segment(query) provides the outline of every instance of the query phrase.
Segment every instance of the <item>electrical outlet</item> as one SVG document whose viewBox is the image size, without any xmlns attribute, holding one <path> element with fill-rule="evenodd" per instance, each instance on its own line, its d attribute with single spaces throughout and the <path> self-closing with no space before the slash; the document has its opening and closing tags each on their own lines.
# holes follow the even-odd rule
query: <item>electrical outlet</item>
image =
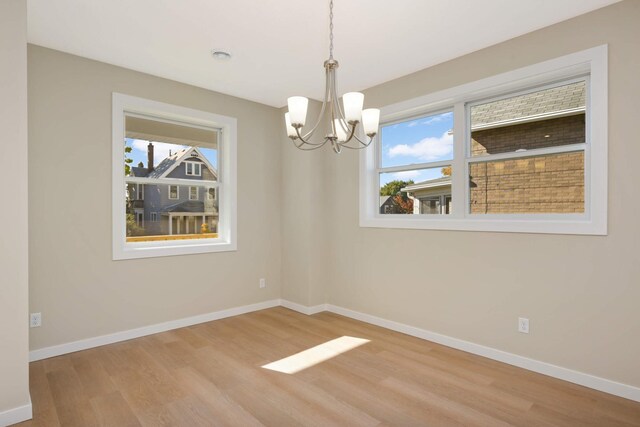
<svg viewBox="0 0 640 427">
<path fill-rule="evenodd" d="M 30 327 L 32 328 L 36 327 L 40 327 L 42 323 L 42 317 L 41 313 L 31 313 L 30 316 Z"/>
<path fill-rule="evenodd" d="M 518 331 L 522 333 L 529 333 L 529 319 L 527 318 L 519 318 L 518 321 Z"/>
<path fill-rule="evenodd" d="M 259 283 L 259 288 L 265 288 L 266 286 L 266 279 L 264 278 L 260 278 Z"/>
</svg>

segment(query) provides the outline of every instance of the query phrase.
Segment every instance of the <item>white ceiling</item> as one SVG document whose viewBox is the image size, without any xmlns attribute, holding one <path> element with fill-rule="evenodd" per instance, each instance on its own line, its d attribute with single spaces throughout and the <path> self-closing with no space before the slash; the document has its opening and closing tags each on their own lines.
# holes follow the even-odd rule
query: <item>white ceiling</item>
<svg viewBox="0 0 640 427">
<path fill-rule="evenodd" d="M 285 105 L 287 96 L 302 95 L 318 99 L 322 97 L 324 88 L 323 62 L 328 56 L 328 1 L 313 0 L 28 0 L 28 36 L 31 43 L 59 50 L 278 107 Z M 335 0 L 334 14 L 335 58 L 340 62 L 338 92 L 361 90 L 613 3 L 617 0 Z M 209 53 L 214 47 L 232 51 L 233 59 L 226 61 L 213 60 Z"/>
</svg>

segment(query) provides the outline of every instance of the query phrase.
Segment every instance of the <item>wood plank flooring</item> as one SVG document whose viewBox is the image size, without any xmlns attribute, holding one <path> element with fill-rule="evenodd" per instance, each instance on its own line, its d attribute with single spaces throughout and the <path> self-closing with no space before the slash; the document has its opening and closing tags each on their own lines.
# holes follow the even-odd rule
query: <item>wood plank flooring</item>
<svg viewBox="0 0 640 427">
<path fill-rule="evenodd" d="M 279 307 L 35 362 L 29 366 L 34 418 L 21 426 L 308 426 L 640 426 L 640 403 L 634 402 L 329 313 L 307 316 Z M 266 370 L 260 366 L 345 335 L 368 339 L 369 343 L 292 375 Z"/>
</svg>

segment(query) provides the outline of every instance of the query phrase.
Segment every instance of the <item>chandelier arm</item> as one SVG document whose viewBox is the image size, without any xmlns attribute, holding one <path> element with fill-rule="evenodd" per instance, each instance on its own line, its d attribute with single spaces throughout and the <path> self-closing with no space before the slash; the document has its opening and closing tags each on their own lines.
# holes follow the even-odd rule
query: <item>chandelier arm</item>
<svg viewBox="0 0 640 427">
<path fill-rule="evenodd" d="M 343 147 L 351 149 L 359 149 L 368 147 L 372 142 L 375 136 L 374 134 L 374 137 L 369 137 L 369 141 L 367 142 L 362 141 L 354 132 L 353 136 L 353 140 L 354 138 L 359 144 L 358 146 L 354 147 L 353 147 L 346 145 L 349 141 L 350 143 L 351 138 L 341 144 Z"/>
<path fill-rule="evenodd" d="M 310 151 L 318 149 L 322 147 L 326 144 L 329 139 L 325 138 L 322 143 L 308 143 L 304 142 L 304 141 L 299 144 L 297 144 L 294 140 L 294 143 L 295 147 L 301 150 L 306 151 Z"/>
<path fill-rule="evenodd" d="M 326 73 L 325 84 L 325 94 L 323 103 L 317 120 L 315 124 L 311 130 L 304 135 L 304 138 L 297 132 L 300 139 L 307 143 L 307 144 L 316 145 L 307 141 L 312 136 L 318 127 L 324 116 L 328 99 L 329 91 L 329 69 Z"/>
<path fill-rule="evenodd" d="M 306 145 L 317 146 L 321 146 L 325 144 L 326 140 L 320 143 L 315 143 L 311 142 L 304 138 L 308 138 L 310 136 L 309 133 L 303 137 L 300 132 L 300 128 L 296 126 L 295 130 L 296 130 L 297 137 L 301 142 L 300 146 L 297 145 L 297 144 L 295 145 L 299 148 L 301 146 Z"/>
</svg>

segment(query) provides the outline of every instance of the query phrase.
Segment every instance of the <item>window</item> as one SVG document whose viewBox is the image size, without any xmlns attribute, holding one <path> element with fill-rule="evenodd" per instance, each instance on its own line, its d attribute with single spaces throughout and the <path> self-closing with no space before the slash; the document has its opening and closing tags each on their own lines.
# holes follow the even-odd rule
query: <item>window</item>
<svg viewBox="0 0 640 427">
<path fill-rule="evenodd" d="M 172 200 L 176 200 L 179 199 L 179 186 L 177 185 L 168 185 L 168 198 Z"/>
<path fill-rule="evenodd" d="M 198 200 L 198 187 L 192 186 L 190 187 L 189 188 L 189 200 Z"/>
<path fill-rule="evenodd" d="M 236 120 L 232 118 L 114 93 L 113 98 L 113 240 L 113 256 L 114 260 L 236 250 Z M 223 195 L 220 199 L 200 198 L 201 190 L 206 194 Z M 181 195 L 180 187 L 189 193 Z"/>
<path fill-rule="evenodd" d="M 382 227 L 582 234 L 606 234 L 607 191 L 607 110 L 606 45 L 386 107 L 382 109 L 380 130 L 371 150 L 361 151 L 360 226 Z"/>
<path fill-rule="evenodd" d="M 144 200 L 144 184 L 136 184 L 136 190 L 135 199 L 138 200 Z"/>
<path fill-rule="evenodd" d="M 188 176 L 201 176 L 201 163 L 193 162 L 184 162 L 185 166 L 185 174 Z"/>
</svg>

